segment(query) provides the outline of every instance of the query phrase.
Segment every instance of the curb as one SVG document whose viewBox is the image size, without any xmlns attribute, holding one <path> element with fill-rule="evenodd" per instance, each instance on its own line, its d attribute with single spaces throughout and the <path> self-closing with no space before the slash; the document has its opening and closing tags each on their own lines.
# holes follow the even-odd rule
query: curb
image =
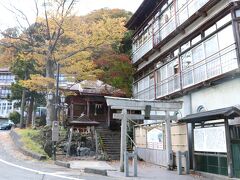
<svg viewBox="0 0 240 180">
<path fill-rule="evenodd" d="M 216 174 L 209 173 L 205 172 L 195 171 L 193 172 L 203 177 L 207 178 L 211 180 L 240 180 L 237 178 L 230 178 L 227 176 Z"/>
<path fill-rule="evenodd" d="M 107 176 L 107 170 L 103 170 L 90 168 L 85 168 L 84 171 L 84 173 L 99 174 L 97 175 Z"/>
<path fill-rule="evenodd" d="M 45 160 L 48 158 L 44 155 L 42 155 L 31 151 L 26 149 L 23 147 L 23 143 L 21 142 L 20 141 L 20 136 L 12 129 L 10 132 L 10 136 L 12 139 L 14 143 L 17 147 L 24 155 L 29 156 L 35 159 L 40 160 Z"/>
<path fill-rule="evenodd" d="M 65 162 L 61 161 L 55 161 L 54 164 L 60 166 L 67 168 L 70 168 L 70 163 Z"/>
</svg>

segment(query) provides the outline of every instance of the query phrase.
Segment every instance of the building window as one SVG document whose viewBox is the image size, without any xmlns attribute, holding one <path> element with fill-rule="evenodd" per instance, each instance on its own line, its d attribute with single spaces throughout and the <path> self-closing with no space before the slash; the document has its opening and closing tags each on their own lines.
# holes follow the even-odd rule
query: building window
<svg viewBox="0 0 240 180">
<path fill-rule="evenodd" d="M 142 79 L 138 81 L 138 82 L 134 84 L 133 89 L 134 93 L 134 97 L 140 99 L 154 99 L 155 95 L 154 88 L 154 74 L 151 74 Z"/>
<path fill-rule="evenodd" d="M 207 36 L 211 34 L 215 31 L 216 31 L 217 28 L 215 23 L 214 25 L 209 28 L 206 30 L 205 29 L 204 35 Z"/>
<path fill-rule="evenodd" d="M 219 46 L 220 50 L 227 48 L 229 46 L 234 43 L 235 40 L 234 39 L 232 26 L 229 26 L 219 32 L 218 34 Z"/>
<path fill-rule="evenodd" d="M 191 45 L 189 40 L 188 42 L 182 45 L 181 48 L 181 52 L 185 51 L 186 49 L 190 48 Z"/>
<path fill-rule="evenodd" d="M 186 6 L 187 1 L 188 0 L 177 0 L 177 10 L 180 10 L 185 4 Z"/>
<path fill-rule="evenodd" d="M 201 106 L 198 106 L 197 110 L 198 114 L 200 112 L 205 112 L 206 110 L 206 109 L 203 105 L 199 105 Z"/>
<path fill-rule="evenodd" d="M 197 43 L 201 41 L 201 35 L 196 36 L 194 39 L 191 40 L 191 45 L 197 44 Z"/>
<path fill-rule="evenodd" d="M 174 0 L 170 0 L 164 3 L 159 10 L 154 16 L 154 18 L 149 21 L 146 25 L 141 32 L 139 32 L 137 36 L 133 38 L 133 55 L 132 60 L 134 64 L 137 61 L 153 48 L 153 46 L 157 46 L 160 42 L 170 35 L 171 33 L 175 31 L 177 27 L 181 25 L 210 0 L 194 0 L 190 1 L 186 0 L 180 0 L 172 1 Z"/>
<path fill-rule="evenodd" d="M 186 51 L 187 47 L 189 50 L 181 55 L 182 72 L 183 84 L 184 88 L 194 84 L 196 84 L 210 78 L 232 70 L 238 67 L 236 57 L 236 48 L 234 39 L 233 34 L 232 25 L 229 25 L 220 31 L 216 33 L 210 37 L 203 42 L 193 48 L 189 49 L 189 42 L 183 45 L 181 48 L 182 51 Z M 213 33 L 215 32 L 210 32 Z"/>
<path fill-rule="evenodd" d="M 205 64 L 205 61 L 201 61 L 205 59 L 204 50 L 203 44 L 201 44 L 192 49 L 192 57 L 194 65 L 193 71 L 194 75 L 194 82 L 197 83 L 203 81 L 206 77 L 206 67 L 202 65 Z"/>
<path fill-rule="evenodd" d="M 156 75 L 157 73 L 157 97 L 160 97 L 174 92 L 180 89 L 180 71 L 178 62 L 178 58 L 174 58 L 168 63 L 158 69 Z"/>
<path fill-rule="evenodd" d="M 229 14 L 227 15 L 221 19 L 216 23 L 217 27 L 218 28 L 219 28 L 231 21 L 232 17 L 231 19 L 231 14 Z"/>
<path fill-rule="evenodd" d="M 238 10 L 235 10 L 235 14 L 237 18 L 240 17 L 240 9 L 236 9 Z"/>
</svg>

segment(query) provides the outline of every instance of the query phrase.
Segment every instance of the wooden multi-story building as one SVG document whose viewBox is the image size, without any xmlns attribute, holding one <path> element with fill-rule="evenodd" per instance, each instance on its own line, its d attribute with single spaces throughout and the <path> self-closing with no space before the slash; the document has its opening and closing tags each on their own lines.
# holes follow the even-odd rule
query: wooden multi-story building
<svg viewBox="0 0 240 180">
<path fill-rule="evenodd" d="M 181 117 L 205 111 L 210 111 L 216 113 L 220 112 L 215 110 L 235 106 L 240 104 L 240 33 L 240 0 L 144 0 L 141 5 L 129 21 L 126 26 L 129 30 L 133 30 L 132 47 L 132 63 L 137 70 L 134 76 L 133 91 L 133 96 L 138 99 L 177 100 L 183 101 L 183 109 L 176 113 Z M 240 152 L 240 132 L 239 127 L 230 128 L 230 135 L 238 133 L 234 138 L 229 136 L 229 145 L 224 145 L 216 151 L 212 151 L 207 147 L 202 147 L 194 148 L 194 145 L 198 146 L 202 145 L 193 141 L 194 136 L 200 141 L 199 136 L 203 131 L 193 130 L 193 126 L 197 129 L 197 124 L 189 123 L 188 127 L 189 133 L 189 149 L 191 157 L 191 167 L 197 170 L 205 171 L 218 174 L 240 177 L 240 170 L 239 155 L 236 154 Z M 205 134 L 211 134 L 208 128 L 210 126 L 198 122 L 200 125 Z M 219 119 L 217 123 L 212 123 L 211 128 L 214 126 L 224 126 L 224 122 Z M 224 133 L 229 133 L 220 128 L 212 131 L 218 130 Z M 213 143 L 215 137 L 209 137 Z"/>
</svg>

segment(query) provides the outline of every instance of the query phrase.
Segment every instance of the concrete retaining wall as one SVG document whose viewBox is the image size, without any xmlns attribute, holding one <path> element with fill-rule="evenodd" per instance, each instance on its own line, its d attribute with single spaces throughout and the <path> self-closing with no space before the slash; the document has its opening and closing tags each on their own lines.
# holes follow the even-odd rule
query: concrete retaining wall
<svg viewBox="0 0 240 180">
<path fill-rule="evenodd" d="M 18 135 L 13 129 L 10 131 L 10 135 L 13 141 L 17 147 L 24 155 L 29 156 L 35 159 L 40 160 L 45 160 L 48 158 L 44 155 L 42 155 L 31 151 L 26 149 L 26 148 L 23 147 L 23 143 L 19 140 L 21 139 L 20 135 Z"/>
</svg>

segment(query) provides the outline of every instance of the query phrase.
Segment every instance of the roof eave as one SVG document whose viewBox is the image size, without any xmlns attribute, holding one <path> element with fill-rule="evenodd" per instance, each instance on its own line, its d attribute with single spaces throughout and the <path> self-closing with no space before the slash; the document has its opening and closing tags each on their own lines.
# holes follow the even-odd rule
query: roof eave
<svg viewBox="0 0 240 180">
<path fill-rule="evenodd" d="M 155 8 L 154 2 L 155 3 L 156 1 L 158 2 L 162 0 L 145 0 L 144 0 L 137 10 L 136 11 L 132 16 L 128 22 L 126 23 L 125 27 L 130 30 L 135 30 L 136 28 L 136 23 L 139 22 L 139 17 L 144 15 L 145 17 L 146 15 L 146 14 L 143 14 L 146 12 L 146 8 L 150 8 L 153 10 L 149 10 L 148 14 L 149 12 L 150 14 Z M 147 13 L 147 17 L 148 15 Z"/>
<path fill-rule="evenodd" d="M 240 117 L 240 109 L 239 109 L 235 107 L 228 107 L 229 110 L 225 111 L 223 110 L 228 108 L 223 108 L 222 111 L 222 113 L 212 114 L 212 112 L 222 110 L 220 109 L 209 111 L 208 110 L 209 114 L 208 116 L 207 112 L 197 113 L 192 115 L 188 115 L 185 117 L 180 119 L 179 122 L 192 123 L 199 123 L 201 122 L 215 120 L 228 118 L 229 119 L 233 119 L 237 117 Z"/>
</svg>

